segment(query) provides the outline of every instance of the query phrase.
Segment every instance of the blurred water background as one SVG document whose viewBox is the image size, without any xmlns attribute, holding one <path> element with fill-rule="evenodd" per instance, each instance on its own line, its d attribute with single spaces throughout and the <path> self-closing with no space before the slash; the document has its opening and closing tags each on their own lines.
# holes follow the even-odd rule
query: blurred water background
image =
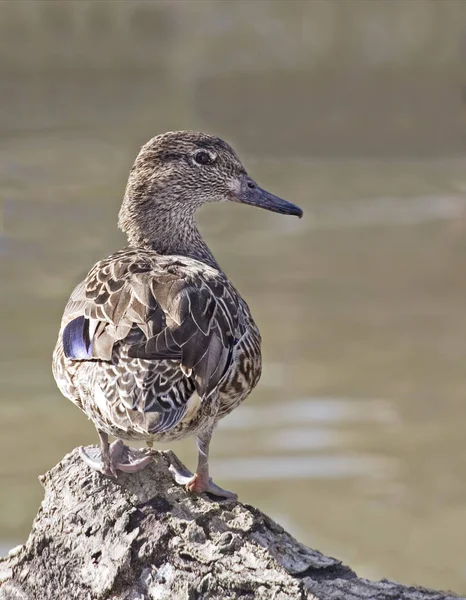
<svg viewBox="0 0 466 600">
<path fill-rule="evenodd" d="M 70 291 L 96 260 L 125 245 L 115 223 L 129 168 L 141 144 L 160 131 L 185 128 L 205 130 L 230 140 L 259 184 L 305 208 L 301 221 L 237 205 L 208 206 L 198 217 L 215 256 L 249 303 L 263 334 L 265 367 L 262 382 L 245 404 L 222 423 L 213 443 L 213 471 L 218 482 L 275 517 L 304 542 L 349 563 L 361 575 L 451 589 L 466 595 L 466 459 L 465 446 L 466 276 L 466 4 L 463 0 L 141 1 L 1 1 L 0 5 L 0 282 L 1 355 L 0 438 L 0 550 L 24 541 L 43 494 L 37 478 L 76 445 L 97 443 L 93 425 L 56 390 L 49 365 L 61 314 Z M 196 462 L 193 439 L 172 447 L 191 466 Z"/>
</svg>

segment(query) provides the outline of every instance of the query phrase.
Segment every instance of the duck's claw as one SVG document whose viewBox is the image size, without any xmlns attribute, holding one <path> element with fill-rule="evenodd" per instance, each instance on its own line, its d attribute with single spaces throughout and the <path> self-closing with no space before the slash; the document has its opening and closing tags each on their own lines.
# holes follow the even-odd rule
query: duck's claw
<svg viewBox="0 0 466 600">
<path fill-rule="evenodd" d="M 153 459 L 150 455 L 137 459 L 132 457 L 128 447 L 120 440 L 115 440 L 108 448 L 107 454 L 100 449 L 93 449 L 92 455 L 83 447 L 79 448 L 81 457 L 86 464 L 91 468 L 107 476 L 117 478 L 118 476 L 118 471 L 127 472 L 136 472 L 142 470 L 151 463 Z"/>
<path fill-rule="evenodd" d="M 184 485 L 187 491 L 195 493 L 209 493 L 221 497 L 235 500 L 238 498 L 237 494 L 224 489 L 214 483 L 210 477 L 206 476 L 202 473 L 193 474 L 188 469 L 179 467 L 179 469 L 172 464 L 170 464 L 169 469 L 177 483 L 181 485 Z"/>
</svg>

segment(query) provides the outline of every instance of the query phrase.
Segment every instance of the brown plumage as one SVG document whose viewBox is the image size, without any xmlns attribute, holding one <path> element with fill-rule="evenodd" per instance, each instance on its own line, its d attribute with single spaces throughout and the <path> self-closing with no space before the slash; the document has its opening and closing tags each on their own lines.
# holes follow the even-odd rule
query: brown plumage
<svg viewBox="0 0 466 600">
<path fill-rule="evenodd" d="M 193 491 L 206 491 L 225 496 L 233 496 L 210 481 L 208 470 L 208 448 L 215 424 L 244 400 L 259 380 L 261 369 L 260 335 L 247 306 L 218 265 L 199 232 L 195 220 L 195 210 L 206 202 L 237 201 L 288 214 L 302 215 L 299 208 L 264 191 L 251 180 L 231 147 L 220 139 L 206 134 L 184 131 L 167 133 L 151 139 L 141 150 L 131 170 L 119 218 L 119 226 L 127 235 L 130 246 L 97 263 L 73 292 L 65 309 L 53 360 L 53 372 L 60 390 L 93 420 L 101 440 L 101 458 L 95 458 L 82 449 L 82 456 L 89 465 L 105 474 L 117 476 L 117 470 L 134 471 L 146 467 L 151 457 L 132 462 L 121 439 L 164 441 L 197 435 L 199 449 L 199 464 L 195 475 L 175 473 L 175 478 Z M 108 434 L 115 436 L 118 440 L 109 446 Z"/>
</svg>

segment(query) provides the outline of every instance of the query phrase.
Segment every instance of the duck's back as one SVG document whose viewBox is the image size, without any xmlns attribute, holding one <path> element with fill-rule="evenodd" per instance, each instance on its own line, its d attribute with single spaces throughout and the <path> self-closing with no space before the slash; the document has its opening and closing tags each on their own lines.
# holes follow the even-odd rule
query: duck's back
<svg viewBox="0 0 466 600">
<path fill-rule="evenodd" d="M 246 305 L 223 273 L 199 261 L 184 257 L 161 255 L 149 250 L 127 248 L 96 264 L 83 282 L 76 287 L 65 309 L 53 362 L 54 375 L 63 394 L 73 401 L 91 417 L 99 429 L 123 438 L 172 439 L 194 432 L 205 424 L 205 420 L 221 418 L 245 398 L 258 381 L 260 374 L 260 338 Z"/>
</svg>

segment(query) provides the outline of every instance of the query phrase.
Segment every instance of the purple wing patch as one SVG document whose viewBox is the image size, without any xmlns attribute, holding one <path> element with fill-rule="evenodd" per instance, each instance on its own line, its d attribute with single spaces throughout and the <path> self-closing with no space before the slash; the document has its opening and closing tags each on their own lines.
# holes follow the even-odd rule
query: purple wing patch
<svg viewBox="0 0 466 600">
<path fill-rule="evenodd" d="M 84 360 L 92 358 L 92 342 L 89 336 L 89 320 L 82 316 L 80 316 L 68 323 L 63 332 L 63 345 L 65 356 L 70 359 L 75 360 Z"/>
</svg>

